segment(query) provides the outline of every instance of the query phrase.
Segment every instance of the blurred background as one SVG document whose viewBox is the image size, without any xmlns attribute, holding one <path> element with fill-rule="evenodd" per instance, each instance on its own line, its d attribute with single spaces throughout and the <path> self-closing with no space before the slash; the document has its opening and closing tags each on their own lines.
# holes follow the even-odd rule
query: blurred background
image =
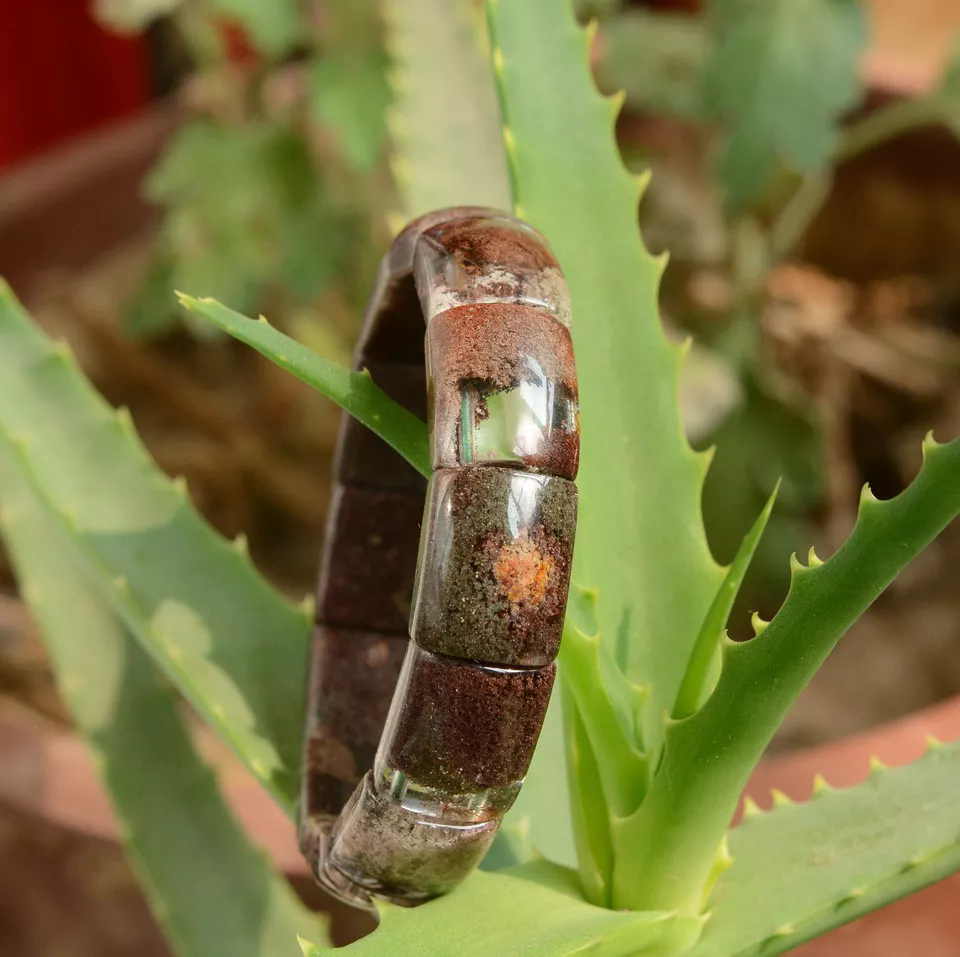
<svg viewBox="0 0 960 957">
<path fill-rule="evenodd" d="M 260 313 L 323 355 L 346 363 L 375 268 L 398 223 L 397 168 L 391 161 L 393 47 L 377 0 L 1 0 L 0 5 L 0 271 L 49 333 L 68 340 L 88 375 L 111 403 L 128 406 L 148 449 L 169 474 L 185 476 L 193 502 L 225 536 L 247 535 L 252 559 L 272 582 L 296 599 L 313 590 L 338 416 L 332 405 L 250 350 L 193 323 L 176 309 L 173 289 L 216 297 L 240 312 Z M 692 442 L 718 447 L 703 499 L 708 533 L 718 559 L 727 561 L 781 475 L 780 497 L 735 615 L 733 637 L 748 637 L 750 611 L 770 618 L 785 592 L 791 550 L 831 552 L 849 532 L 864 481 L 882 498 L 900 492 L 919 466 L 921 438 L 932 427 L 944 439 L 960 432 L 960 126 L 960 0 L 818 0 L 819 16 L 792 0 L 749 5 L 691 0 L 578 0 L 578 15 L 600 20 L 591 60 L 601 89 L 627 91 L 617 135 L 627 165 L 654 173 L 639 214 L 648 247 L 671 252 L 660 301 L 670 331 L 696 337 L 680 395 Z M 17 599 L 10 567 L 0 551 L 0 954 L 16 957 L 151 957 L 167 953 L 114 838 L 108 810 L 52 681 L 39 638 Z M 960 527 L 952 528 L 916 561 L 841 644 L 791 715 L 773 747 L 781 752 L 844 737 L 960 694 Z M 224 765 L 260 836 L 274 826 L 237 770 L 211 740 L 209 754 Z M 797 31 L 824 56 L 792 58 Z"/>
</svg>

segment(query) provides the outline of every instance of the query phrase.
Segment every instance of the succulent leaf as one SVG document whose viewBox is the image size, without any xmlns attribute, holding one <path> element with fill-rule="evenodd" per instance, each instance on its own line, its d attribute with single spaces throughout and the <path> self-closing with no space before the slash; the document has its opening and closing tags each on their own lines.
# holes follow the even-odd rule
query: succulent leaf
<svg viewBox="0 0 960 957">
<path fill-rule="evenodd" d="M 617 855 L 613 898 L 615 906 L 696 910 L 710 866 L 749 774 L 790 706 L 845 632 L 897 575 L 960 511 L 960 437 L 948 444 L 924 443 L 924 464 L 914 482 L 896 498 L 882 502 L 871 496 L 861 498 L 858 521 L 847 542 L 828 560 L 811 568 L 794 563 L 789 593 L 773 621 L 753 640 L 742 643 L 725 642 L 722 674 L 714 693 L 694 715 L 669 726 L 663 759 L 643 805 L 615 836 L 616 847 L 636 850 Z M 674 876 L 670 883 L 659 880 L 665 872 Z"/>
<path fill-rule="evenodd" d="M 208 320 L 225 332 L 249 345 L 284 369 L 312 386 L 332 400 L 382 438 L 425 476 L 431 474 L 426 425 L 410 412 L 391 400 L 376 385 L 367 371 L 357 372 L 346 369 L 319 356 L 307 347 L 272 327 L 263 316 L 258 322 L 242 315 L 211 299 L 200 299 L 178 293 L 182 305 L 191 312 Z"/>
<path fill-rule="evenodd" d="M 660 913 L 616 912 L 591 905 L 582 898 L 576 872 L 543 861 L 493 873 L 478 872 L 456 891 L 427 905 L 411 910 L 388 905 L 381 907 L 379 928 L 368 937 L 339 950 L 321 948 L 305 949 L 309 957 L 368 955 L 416 955 L 420 957 L 490 957 L 571 957 L 588 953 L 593 957 L 661 957 L 683 953 L 700 934 L 702 918 L 680 918 Z"/>
<path fill-rule="evenodd" d="M 744 539 L 704 619 L 688 664 L 673 712 L 673 718 L 683 718 L 693 713 L 705 699 L 715 682 L 718 670 L 712 666 L 720 651 L 720 643 L 736 598 L 773 508 L 779 488 L 779 481 L 757 520 Z"/>
<path fill-rule="evenodd" d="M 866 40 L 866 15 L 860 0 L 711 0 L 707 7 L 715 39 L 714 53 L 701 78 L 705 110 L 727 126 L 728 133 L 718 172 L 732 207 L 740 208 L 756 197 L 778 161 L 799 174 L 815 170 L 828 161 L 836 143 L 838 122 L 843 112 L 855 105 L 861 91 L 857 68 Z"/>
<path fill-rule="evenodd" d="M 383 6 L 388 46 L 393 64 L 391 80 L 395 97 L 388 124 L 394 146 L 393 169 L 400 196 L 404 221 L 440 207 L 456 205 L 483 205 L 509 210 L 511 199 L 501 140 L 500 120 L 485 48 L 486 36 L 471 0 L 385 0 Z"/>
<path fill-rule="evenodd" d="M 0 524 L 15 564 L 21 590 L 44 634 L 59 685 L 80 730 L 87 736 L 105 786 L 110 793 L 128 853 L 137 871 L 153 911 L 179 957 L 208 957 L 212 954 L 270 957 L 295 956 L 297 932 L 316 938 L 326 935 L 321 919 L 305 910 L 284 880 L 272 872 L 262 853 L 251 845 L 223 802 L 212 772 L 194 750 L 176 698 L 99 592 L 104 585 L 87 572 L 68 533 L 34 492 L 21 470 L 18 456 L 6 440 L 0 438 Z"/>
<path fill-rule="evenodd" d="M 609 642 L 628 629 L 630 680 L 652 688 L 643 737 L 652 754 L 659 749 L 663 733 L 661 714 L 672 709 L 696 635 L 724 574 L 709 554 L 699 508 L 705 460 L 686 444 L 676 403 L 682 349 L 666 339 L 658 316 L 657 289 L 665 262 L 643 249 L 635 213 L 645 180 L 629 174 L 619 158 L 613 130 L 621 98 L 603 98 L 595 87 L 588 64 L 589 35 L 577 26 L 567 0 L 491 0 L 487 5 L 495 74 L 508 136 L 504 139 L 516 195 L 516 212 L 546 234 L 565 273 L 571 295 L 581 401 L 582 455 L 579 477 L 580 505 L 574 580 L 586 588 L 600 587 L 599 632 Z M 544 109 L 544 103 L 562 103 L 562 108 Z"/>
<path fill-rule="evenodd" d="M 819 934 L 960 870 L 960 743 L 932 749 L 910 766 L 879 771 L 856 788 L 836 790 L 822 784 L 811 801 L 785 805 L 763 814 L 744 815 L 744 822 L 731 832 L 729 843 L 735 866 L 722 875 L 707 905 L 711 915 L 699 944 L 689 954 L 694 957 L 774 957 Z"/>
<path fill-rule="evenodd" d="M 6 285 L 0 282 L 0 435 L 14 446 L 25 475 L 49 511 L 69 533 L 86 565 L 114 610 L 181 691 L 291 814 L 299 771 L 304 669 L 310 621 L 262 579 L 243 555 L 211 529 L 153 463 L 139 443 L 128 415 L 116 414 L 91 387 L 68 354 L 56 349 L 23 311 Z"/>
<path fill-rule="evenodd" d="M 683 349 L 666 340 L 657 312 L 657 290 L 665 259 L 651 256 L 642 246 L 635 213 L 646 180 L 629 174 L 620 160 L 613 129 L 622 100 L 599 95 L 587 62 L 591 36 L 576 25 L 568 0 L 489 0 L 487 8 L 493 66 L 504 119 L 504 143 L 515 194 L 515 212 L 545 233 L 565 272 L 572 300 L 581 403 L 582 441 L 579 518 L 574 580 L 586 588 L 602 587 L 597 628 L 616 658 L 624 658 L 630 683 L 650 687 L 650 705 L 644 708 L 642 738 L 649 753 L 659 753 L 663 737 L 662 713 L 671 710 L 699 629 L 724 573 L 709 555 L 699 505 L 707 459 L 688 447 L 676 405 Z M 533 842 L 549 855 L 568 837 L 543 827 L 533 818 Z M 540 748 L 534 759 L 530 774 L 553 779 L 552 794 L 564 789 L 561 766 L 546 767 Z M 585 882 L 596 863 L 583 860 Z M 562 109 L 544 109 L 545 103 L 563 103 Z"/>
</svg>

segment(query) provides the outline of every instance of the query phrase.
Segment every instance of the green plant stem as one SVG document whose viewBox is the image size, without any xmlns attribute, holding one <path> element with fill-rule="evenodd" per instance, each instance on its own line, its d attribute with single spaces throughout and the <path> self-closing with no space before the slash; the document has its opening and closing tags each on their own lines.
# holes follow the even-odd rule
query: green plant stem
<svg viewBox="0 0 960 957">
<path fill-rule="evenodd" d="M 944 116 L 944 107 L 937 93 L 910 99 L 901 99 L 873 112 L 850 126 L 842 133 L 833 156 L 833 165 L 845 162 L 885 142 L 905 134 L 915 129 L 941 122 Z"/>
<path fill-rule="evenodd" d="M 941 122 L 944 117 L 944 107 L 937 93 L 917 98 L 898 100 L 871 113 L 842 131 L 828 168 L 815 170 L 805 176 L 794 194 L 779 213 L 770 231 L 771 265 L 795 252 L 811 223 L 828 197 L 832 183 L 832 171 L 838 166 L 888 141 L 920 128 Z"/>
<path fill-rule="evenodd" d="M 770 233 L 770 260 L 772 265 L 785 258 L 797 249 L 812 222 L 828 197 L 833 180 L 830 172 L 820 170 L 809 174 L 803 178 L 794 194 L 781 210 L 773 224 Z"/>
</svg>

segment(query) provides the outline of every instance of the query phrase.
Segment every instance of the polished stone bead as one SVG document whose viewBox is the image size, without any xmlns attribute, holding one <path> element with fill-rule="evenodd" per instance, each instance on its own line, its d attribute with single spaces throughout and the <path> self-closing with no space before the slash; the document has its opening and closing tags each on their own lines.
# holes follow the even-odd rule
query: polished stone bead
<svg viewBox="0 0 960 957">
<path fill-rule="evenodd" d="M 527 771 L 545 715 L 555 675 L 555 664 L 525 669 L 500 668 L 431 654 L 410 642 L 375 764 L 377 787 L 390 792 L 394 799 L 413 807 L 435 803 L 477 816 L 497 816 L 511 804 Z"/>
<path fill-rule="evenodd" d="M 556 656 L 560 641 L 572 562 L 577 506 L 577 486 L 564 479 L 494 467 L 439 470 L 429 482 L 409 632 L 421 647 L 436 653 L 506 666 L 546 664 Z"/>
<path fill-rule="evenodd" d="M 317 829 L 334 820 L 374 760 L 408 643 L 407 638 L 317 625 L 313 636 L 307 697 L 308 703 L 303 752 L 300 813 L 301 841 L 308 856 L 316 853 L 315 840 Z"/>
<path fill-rule="evenodd" d="M 354 903 L 369 902 L 372 894 L 403 903 L 417 903 L 450 891 L 477 866 L 495 837 L 499 821 L 449 822 L 440 817 L 421 814 L 392 800 L 375 789 L 368 774 L 345 808 L 332 835 L 330 850 L 319 875 L 321 883 L 337 896 Z"/>
<path fill-rule="evenodd" d="M 482 463 L 500 463 L 574 479 L 579 464 L 579 410 L 576 371 L 570 333 L 540 308 L 521 304 L 466 305 L 447 310 L 432 320 L 427 329 L 427 372 L 432 464 L 435 469 Z"/>
<path fill-rule="evenodd" d="M 423 506 L 422 495 L 412 492 L 391 492 L 338 484 L 334 492 L 326 532 L 325 549 L 318 591 L 318 618 L 326 624 L 349 628 L 406 634 Z"/>
<path fill-rule="evenodd" d="M 441 222 L 422 231 L 415 245 L 414 272 L 424 314 L 428 322 L 448 309 L 471 303 L 525 303 L 542 307 L 564 326 L 570 326 L 570 307 L 569 296 L 561 270 L 545 239 L 529 226 L 505 215 L 463 216 Z"/>
<path fill-rule="evenodd" d="M 484 207 L 453 207 L 430 212 L 409 223 L 394 240 L 388 253 L 382 261 L 357 344 L 357 354 L 360 368 L 369 360 L 383 359 L 392 362 L 420 362 L 423 354 L 422 332 L 424 320 L 413 276 L 414 252 L 421 235 L 433 227 L 452 221 L 507 217 L 504 213 Z"/>
</svg>

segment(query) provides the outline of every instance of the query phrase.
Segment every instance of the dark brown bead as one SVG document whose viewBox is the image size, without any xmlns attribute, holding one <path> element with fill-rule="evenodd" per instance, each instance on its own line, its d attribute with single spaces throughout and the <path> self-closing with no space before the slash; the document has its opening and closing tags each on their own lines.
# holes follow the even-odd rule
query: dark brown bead
<svg viewBox="0 0 960 957">
<path fill-rule="evenodd" d="M 570 308 L 569 295 L 561 270 L 543 236 L 524 223 L 502 213 L 447 221 L 424 230 L 416 244 L 414 262 L 416 285 L 428 322 L 447 309 L 471 303 L 525 303 L 538 306 L 551 314 L 566 327 L 570 327 Z"/>
<path fill-rule="evenodd" d="M 466 795 L 504 787 L 523 780 L 533 754 L 550 697 L 555 674 L 555 664 L 535 669 L 502 669 L 430 654 L 410 643 L 378 758 L 378 765 L 401 772 L 422 787 L 457 795 Z"/>
<path fill-rule="evenodd" d="M 322 575 L 318 591 L 318 620 L 329 625 L 402 634 L 406 633 L 423 505 L 422 497 L 413 493 L 386 492 L 339 485 L 335 490 L 328 522 Z"/>
<path fill-rule="evenodd" d="M 304 741 L 300 816 L 302 821 L 335 818 L 373 762 L 400 671 L 407 643 L 404 637 L 385 637 L 376 633 L 331 628 L 320 625 L 316 627 L 312 641 L 307 699 L 308 707 Z"/>
</svg>

